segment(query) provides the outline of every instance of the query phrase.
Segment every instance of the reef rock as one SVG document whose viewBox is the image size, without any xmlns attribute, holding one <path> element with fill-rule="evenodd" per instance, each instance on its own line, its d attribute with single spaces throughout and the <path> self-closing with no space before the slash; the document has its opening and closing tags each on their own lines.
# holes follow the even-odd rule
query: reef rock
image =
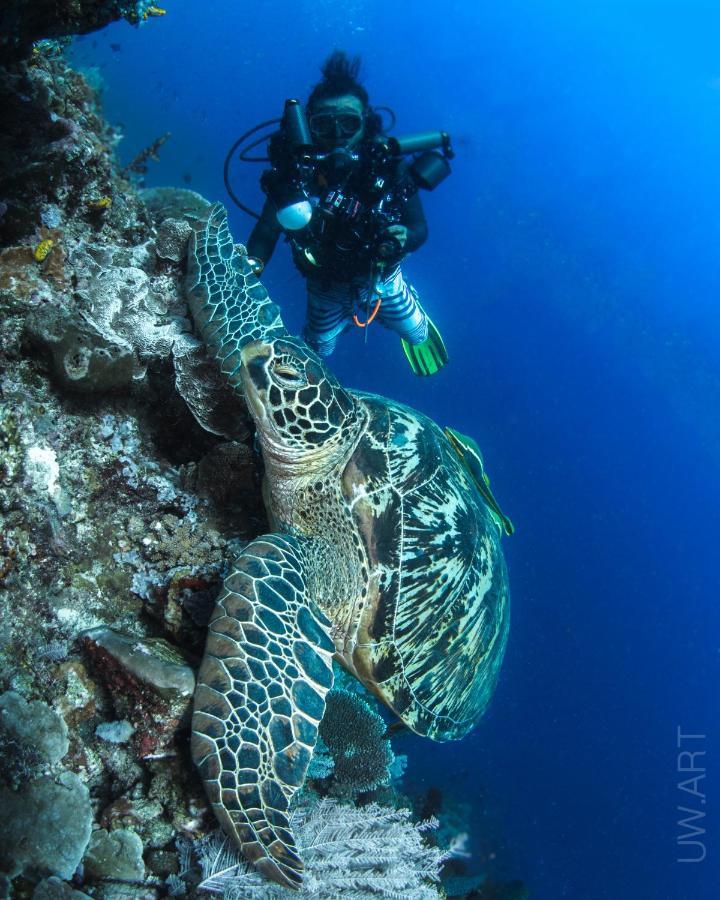
<svg viewBox="0 0 720 900">
<path fill-rule="evenodd" d="M 32 896 L 32 900 L 90 900 L 88 895 L 79 891 L 74 890 L 71 886 L 57 877 L 53 876 L 44 880 L 37 884 Z"/>
<path fill-rule="evenodd" d="M 4 0 L 0 15 L 0 52 L 4 57 L 21 56 L 28 53 L 34 42 L 44 39 L 91 32 L 104 27 L 117 19 L 124 18 L 132 24 L 137 24 L 152 15 L 153 5 L 147 0 Z"/>
<path fill-rule="evenodd" d="M 107 628 L 96 628 L 84 634 L 84 643 L 96 669 L 109 688 L 116 711 L 128 719 L 136 732 L 134 738 L 140 757 L 146 757 L 167 751 L 177 729 L 187 717 L 195 687 L 194 673 L 179 652 L 163 639 L 135 638 L 120 634 Z"/>
<path fill-rule="evenodd" d="M 92 880 L 107 879 L 133 881 L 141 880 L 144 876 L 143 845 L 137 834 L 127 829 L 118 829 L 110 832 L 100 829 L 92 833 L 83 861 L 86 874 Z"/>
<path fill-rule="evenodd" d="M 56 780 L 46 776 L 33 781 L 16 791 L 0 787 L 0 804 L 3 839 L 0 843 L 0 871 L 11 877 L 21 874 L 46 876 L 55 875 L 65 879 L 71 878 L 81 860 L 90 836 L 92 821 L 92 812 L 88 789 L 73 772 L 65 772 Z"/>
</svg>

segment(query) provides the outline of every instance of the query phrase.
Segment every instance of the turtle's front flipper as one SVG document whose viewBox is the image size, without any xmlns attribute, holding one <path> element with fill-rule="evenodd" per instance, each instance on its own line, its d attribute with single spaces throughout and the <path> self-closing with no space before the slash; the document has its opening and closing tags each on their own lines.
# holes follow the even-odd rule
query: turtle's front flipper
<svg viewBox="0 0 720 900">
<path fill-rule="evenodd" d="M 332 684 L 332 657 L 334 650 L 327 619 L 307 603 L 300 544 L 292 537 L 274 534 L 256 539 L 233 561 L 210 622 L 205 654 L 198 677 L 192 727 L 192 756 L 202 776 L 209 799 L 225 832 L 264 875 L 287 887 L 299 887 L 303 865 L 288 823 L 289 800 L 302 784 L 315 746 L 326 694 Z"/>
<path fill-rule="evenodd" d="M 271 340 L 286 334 L 278 306 L 271 301 L 266 290 L 254 275 L 247 256 L 235 246 L 227 221 L 227 212 L 221 204 L 215 204 L 211 209 L 208 219 L 195 230 L 189 244 L 186 288 L 191 312 L 197 328 L 212 353 L 220 362 L 221 370 L 235 387 L 239 385 L 240 351 L 245 344 L 255 340 Z"/>
</svg>

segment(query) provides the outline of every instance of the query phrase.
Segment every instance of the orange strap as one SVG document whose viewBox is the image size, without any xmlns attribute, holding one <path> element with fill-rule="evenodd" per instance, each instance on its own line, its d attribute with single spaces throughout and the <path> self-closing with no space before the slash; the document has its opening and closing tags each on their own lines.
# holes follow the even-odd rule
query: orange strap
<svg viewBox="0 0 720 900">
<path fill-rule="evenodd" d="M 378 296 L 376 303 L 366 322 L 361 322 L 356 314 L 353 315 L 353 320 L 356 326 L 360 328 L 364 328 L 370 325 L 376 317 L 379 311 L 382 301 L 382 297 Z"/>
</svg>

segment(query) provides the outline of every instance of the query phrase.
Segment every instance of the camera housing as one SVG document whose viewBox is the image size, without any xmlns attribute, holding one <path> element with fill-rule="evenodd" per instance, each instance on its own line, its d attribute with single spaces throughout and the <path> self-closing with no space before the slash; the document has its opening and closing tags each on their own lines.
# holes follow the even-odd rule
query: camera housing
<svg viewBox="0 0 720 900">
<path fill-rule="evenodd" d="M 261 177 L 261 188 L 276 206 L 278 221 L 284 230 L 295 233 L 307 230 L 316 241 L 332 239 L 338 253 L 355 254 L 376 259 L 402 255 L 400 244 L 383 232 L 399 221 L 398 208 L 419 190 L 434 190 L 451 172 L 449 161 L 454 155 L 448 132 L 430 131 L 399 137 L 378 137 L 364 145 L 361 152 L 340 151 L 322 152 L 314 145 L 304 109 L 297 99 L 287 99 L 280 127 L 268 141 L 268 156 L 271 166 Z M 324 171 L 327 183 L 318 195 L 317 172 Z"/>
</svg>

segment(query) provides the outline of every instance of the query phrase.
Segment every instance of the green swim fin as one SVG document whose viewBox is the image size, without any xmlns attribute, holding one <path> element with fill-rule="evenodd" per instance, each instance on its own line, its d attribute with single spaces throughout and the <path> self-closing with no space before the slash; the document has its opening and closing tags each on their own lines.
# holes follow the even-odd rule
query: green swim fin
<svg viewBox="0 0 720 900">
<path fill-rule="evenodd" d="M 402 346 L 413 373 L 419 376 L 429 376 L 434 374 L 444 367 L 449 361 L 448 354 L 442 338 L 434 323 L 428 318 L 428 335 L 425 341 L 419 344 L 412 344 L 402 339 Z"/>
</svg>

